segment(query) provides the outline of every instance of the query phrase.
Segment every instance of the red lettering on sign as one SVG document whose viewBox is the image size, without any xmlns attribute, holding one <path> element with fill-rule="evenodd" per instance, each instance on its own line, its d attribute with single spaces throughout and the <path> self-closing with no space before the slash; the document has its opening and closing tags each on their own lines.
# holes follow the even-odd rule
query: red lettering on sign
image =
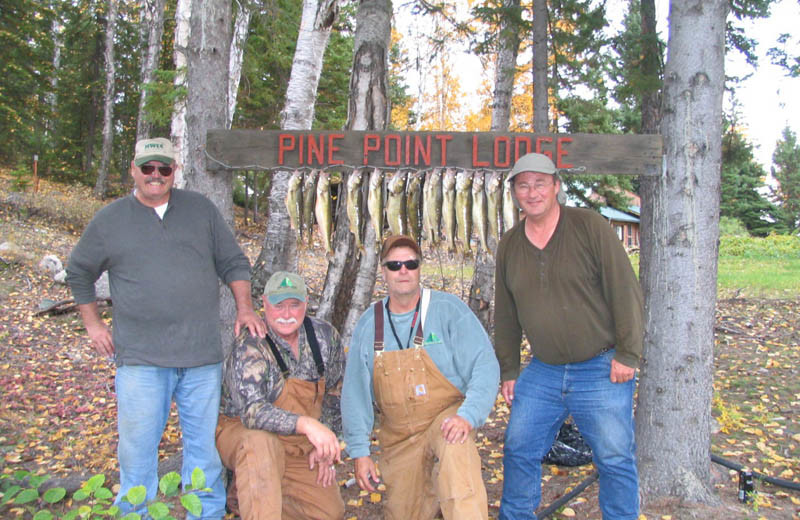
<svg viewBox="0 0 800 520">
<path fill-rule="evenodd" d="M 387 166 L 396 166 L 400 165 L 402 155 L 401 151 L 402 143 L 400 136 L 391 134 L 384 137 L 384 161 Z M 395 158 L 393 161 L 390 157 L 392 149 L 392 143 L 394 143 L 395 153 Z"/>
<path fill-rule="evenodd" d="M 363 140 L 363 164 L 366 165 L 368 164 L 368 156 L 370 152 L 374 151 L 378 151 L 380 148 L 380 143 L 379 136 L 375 134 L 365 134 Z"/>
<path fill-rule="evenodd" d="M 409 165 L 410 163 L 410 154 L 411 146 L 410 141 L 411 137 L 409 133 L 405 137 L 405 165 Z"/>
<path fill-rule="evenodd" d="M 510 139 L 505 136 L 497 136 L 494 141 L 494 166 L 500 168 L 506 168 L 510 166 L 511 160 Z M 504 144 L 505 154 L 505 158 L 502 162 L 500 159 L 500 152 L 501 154 L 500 145 Z"/>
<path fill-rule="evenodd" d="M 556 167 L 559 168 L 571 168 L 575 165 L 569 164 L 563 162 L 562 158 L 570 153 L 562 147 L 563 144 L 569 143 L 573 141 L 573 139 L 569 137 L 558 137 L 556 144 L 556 156 L 557 154 Z"/>
<path fill-rule="evenodd" d="M 550 137 L 537 137 L 536 142 L 536 153 L 542 153 L 552 160 L 553 160 L 552 150 L 542 151 L 542 143 L 544 142 L 548 143 L 552 143 L 553 139 Z"/>
<path fill-rule="evenodd" d="M 430 166 L 431 142 L 431 136 L 427 134 L 424 146 L 419 136 L 414 135 L 414 140 L 414 164 L 417 165 L 423 164 L 426 166 Z"/>
<path fill-rule="evenodd" d="M 489 161 L 478 161 L 478 137 L 476 134 L 472 139 L 472 167 L 485 166 L 489 166 Z"/>
<path fill-rule="evenodd" d="M 284 157 L 284 152 L 294 150 L 295 146 L 295 136 L 288 134 L 279 134 L 278 159 L 278 164 L 281 165 L 285 164 Z"/>
<path fill-rule="evenodd" d="M 342 139 L 345 137 L 344 134 L 328 134 L 328 164 L 332 165 L 337 164 L 343 164 L 343 161 L 340 159 L 334 159 L 334 153 L 340 151 L 340 148 L 334 143 L 338 139 Z"/>
<path fill-rule="evenodd" d="M 319 142 L 316 141 L 313 135 L 308 136 L 307 150 L 308 149 L 307 162 L 311 166 L 316 158 L 317 165 L 323 166 L 325 158 L 324 152 L 325 136 L 321 134 L 319 137 Z M 302 150 L 301 152 L 301 165 L 302 163 Z"/>
<path fill-rule="evenodd" d="M 515 145 L 514 152 L 514 160 L 515 162 L 521 157 L 533 151 L 532 141 L 530 137 L 521 137 L 517 136 L 514 140 Z M 525 151 L 523 152 L 520 151 L 520 145 L 524 143 L 525 145 Z"/>
<path fill-rule="evenodd" d="M 447 162 L 447 141 L 454 139 L 451 135 L 444 134 L 444 135 L 439 134 L 434 137 L 439 141 L 441 149 L 441 166 L 446 166 Z"/>
</svg>

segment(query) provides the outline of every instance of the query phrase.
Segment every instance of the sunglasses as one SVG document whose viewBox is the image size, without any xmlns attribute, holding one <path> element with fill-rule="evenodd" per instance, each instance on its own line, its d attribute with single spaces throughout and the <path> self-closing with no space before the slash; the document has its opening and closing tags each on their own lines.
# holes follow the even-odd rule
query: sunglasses
<svg viewBox="0 0 800 520">
<path fill-rule="evenodd" d="M 416 259 L 410 259 L 412 260 L 400 261 L 388 261 L 383 263 L 383 267 L 384 266 L 391 271 L 399 271 L 403 265 L 404 266 L 411 271 L 418 269 L 420 264 L 420 261 Z"/>
<path fill-rule="evenodd" d="M 140 169 L 144 175 L 150 175 L 154 173 L 157 168 L 160 175 L 164 177 L 170 176 L 173 172 L 173 168 L 169 166 L 159 166 L 157 167 L 153 165 L 141 165 Z"/>
</svg>

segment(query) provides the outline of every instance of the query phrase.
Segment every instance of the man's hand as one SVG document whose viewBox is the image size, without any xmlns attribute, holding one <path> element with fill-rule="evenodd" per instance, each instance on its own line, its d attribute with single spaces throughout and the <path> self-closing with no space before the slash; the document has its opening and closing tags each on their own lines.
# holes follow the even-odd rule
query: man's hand
<svg viewBox="0 0 800 520">
<path fill-rule="evenodd" d="M 333 461 L 323 458 L 315 448 L 309 455 L 309 469 L 313 470 L 316 464 L 318 469 L 316 482 L 323 487 L 327 487 L 331 485 L 335 482 L 336 472 Z"/>
<path fill-rule="evenodd" d="M 238 336 L 243 326 L 247 327 L 252 336 L 258 336 L 262 338 L 266 336 L 266 324 L 253 310 L 251 298 L 251 285 L 249 281 L 245 280 L 236 280 L 230 282 L 229 286 L 233 294 L 237 310 L 237 314 L 234 326 L 234 335 Z"/>
<path fill-rule="evenodd" d="M 262 338 L 266 336 L 266 323 L 256 314 L 252 308 L 245 308 L 238 311 L 237 312 L 236 320 L 234 326 L 234 335 L 238 336 L 241 329 L 244 327 L 248 328 L 252 336 L 258 336 Z"/>
<path fill-rule="evenodd" d="M 442 435 L 447 442 L 451 444 L 459 443 L 463 444 L 472 428 L 471 424 L 465 419 L 457 415 L 453 415 L 444 419 L 444 420 L 441 426 Z"/>
<path fill-rule="evenodd" d="M 611 360 L 610 379 L 612 383 L 624 383 L 630 380 L 634 377 L 635 369 L 627 366 L 613 359 Z"/>
<path fill-rule="evenodd" d="M 514 398 L 515 380 L 510 380 L 502 382 L 501 387 L 501 393 L 504 399 L 509 406 L 511 406 Z"/>
<path fill-rule="evenodd" d="M 375 487 L 371 483 L 370 479 L 375 482 L 380 482 L 380 476 L 375 464 L 369 456 L 355 458 L 355 478 L 361 489 L 372 492 L 376 491 Z"/>
<path fill-rule="evenodd" d="M 323 424 L 309 416 L 300 416 L 297 421 L 295 430 L 299 434 L 305 435 L 318 453 L 317 460 L 325 460 L 330 464 L 336 462 L 341 462 L 341 452 L 338 440 L 335 434 Z"/>
<path fill-rule="evenodd" d="M 115 351 L 111 330 L 105 323 L 100 316 L 97 303 L 94 302 L 86 304 L 80 304 L 78 307 L 93 348 L 101 355 L 107 357 L 112 357 Z"/>
</svg>

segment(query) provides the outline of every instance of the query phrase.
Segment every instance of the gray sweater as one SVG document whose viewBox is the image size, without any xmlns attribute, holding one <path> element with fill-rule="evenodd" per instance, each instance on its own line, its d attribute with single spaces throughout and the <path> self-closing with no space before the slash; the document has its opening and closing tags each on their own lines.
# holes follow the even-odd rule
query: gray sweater
<svg viewBox="0 0 800 520">
<path fill-rule="evenodd" d="M 249 280 L 249 262 L 237 244 L 231 230 L 211 201 L 196 192 L 173 189 L 162 221 L 153 209 L 142 204 L 133 195 L 117 200 L 99 211 L 87 227 L 71 254 L 67 267 L 67 279 L 77 304 L 95 302 L 94 283 L 103 271 L 108 270 L 113 310 L 113 336 L 116 365 L 145 365 L 186 368 L 221 362 L 223 358 L 219 327 L 219 278 L 226 284 L 238 280 Z"/>
</svg>

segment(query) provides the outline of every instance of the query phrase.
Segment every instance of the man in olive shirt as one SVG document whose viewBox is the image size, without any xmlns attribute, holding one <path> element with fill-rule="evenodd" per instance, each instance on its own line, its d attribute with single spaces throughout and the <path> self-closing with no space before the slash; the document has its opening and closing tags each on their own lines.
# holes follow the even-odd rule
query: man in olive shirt
<svg viewBox="0 0 800 520">
<path fill-rule="evenodd" d="M 504 486 L 500 512 L 500 519 L 532 519 L 541 498 L 541 459 L 547 453 L 563 421 L 570 414 L 591 448 L 600 476 L 599 502 L 605 519 L 636 520 L 639 507 L 633 417 L 634 374 L 641 356 L 643 337 L 643 302 L 641 290 L 621 242 L 603 218 L 594 211 L 563 206 L 556 199 L 562 187 L 553 163 L 546 155 L 531 153 L 519 158 L 508 177 L 515 201 L 526 218 L 504 235 L 498 247 L 496 267 L 495 348 L 501 370 L 501 393 L 512 408 L 504 447 Z M 531 362 L 520 374 L 520 343 L 524 331 L 534 354 Z"/>
</svg>

